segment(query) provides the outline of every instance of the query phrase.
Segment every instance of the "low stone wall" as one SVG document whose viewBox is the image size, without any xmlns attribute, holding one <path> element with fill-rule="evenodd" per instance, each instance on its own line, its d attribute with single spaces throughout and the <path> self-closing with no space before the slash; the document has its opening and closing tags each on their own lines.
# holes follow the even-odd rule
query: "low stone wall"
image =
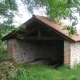
<svg viewBox="0 0 80 80">
<path fill-rule="evenodd" d="M 62 62 L 63 62 L 63 41 L 26 41 L 26 42 L 18 40 L 12 39 L 10 40 L 8 40 L 8 54 L 11 54 L 17 63 L 27 63 L 39 58 L 45 58 L 43 59 L 50 58 L 55 62 L 59 62 L 57 61 Z"/>
</svg>

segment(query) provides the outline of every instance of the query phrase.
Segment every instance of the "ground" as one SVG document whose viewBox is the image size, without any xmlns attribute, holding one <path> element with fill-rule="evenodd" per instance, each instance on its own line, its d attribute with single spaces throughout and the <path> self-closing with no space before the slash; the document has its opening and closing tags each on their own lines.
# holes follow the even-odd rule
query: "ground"
<svg viewBox="0 0 80 80">
<path fill-rule="evenodd" d="M 41 65 L 37 65 L 23 64 L 19 65 L 21 64 L 15 64 L 11 57 L 8 57 L 6 51 L 7 50 L 2 50 L 1 48 L 0 53 L 0 80 L 6 80 L 4 79 L 9 80 L 79 80 L 80 78 L 80 65 L 77 66 L 71 69 L 67 66 L 64 66 L 64 65 L 57 68 L 51 67 L 53 66 Z"/>
</svg>

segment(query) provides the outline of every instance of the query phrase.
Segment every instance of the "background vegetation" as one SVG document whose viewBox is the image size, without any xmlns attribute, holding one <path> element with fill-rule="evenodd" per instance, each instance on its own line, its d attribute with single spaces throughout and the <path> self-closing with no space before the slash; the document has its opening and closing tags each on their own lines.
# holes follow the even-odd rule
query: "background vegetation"
<svg viewBox="0 0 80 80">
<path fill-rule="evenodd" d="M 76 26 L 78 22 L 78 17 L 74 14 L 77 13 L 80 15 L 80 0 L 18 0 L 21 1 L 25 8 L 25 11 L 26 9 L 29 13 L 33 14 L 34 10 L 37 10 L 39 12 L 40 9 L 42 9 L 46 16 L 50 18 L 50 19 L 54 19 L 60 21 L 58 20 L 65 19 L 70 19 L 71 23 L 72 23 L 72 27 L 73 28 L 67 27 L 69 28 L 65 28 L 70 32 L 72 33 L 69 33 L 73 35 L 76 34 L 76 28 L 73 27 L 74 26 Z M 15 0 L 1 0 L 0 3 L 0 39 L 6 34 L 13 30 L 14 30 L 13 19 L 16 14 L 19 15 L 18 12 L 18 8 L 19 10 L 17 3 L 19 2 Z"/>
<path fill-rule="evenodd" d="M 70 20 L 71 24 L 70 22 L 71 25 L 70 26 L 66 26 L 65 30 L 66 28 L 69 32 L 68 31 L 69 36 L 76 35 L 77 35 L 76 30 L 76 28 L 75 28 L 78 23 L 78 18 L 76 14 L 75 16 L 76 13 L 80 15 L 80 0 L 22 0 L 23 4 L 25 4 L 25 5 L 30 13 L 33 13 L 34 11 L 35 10 L 40 11 L 38 10 L 43 9 L 44 12 L 47 16 L 48 17 L 53 20 L 61 21 L 60 20 L 62 19 L 66 19 Z"/>
<path fill-rule="evenodd" d="M 71 69 L 69 67 L 63 66 L 60 67 L 55 69 L 54 67 L 43 65 L 26 65 L 28 64 L 21 65 L 15 64 L 13 60 L 7 55 L 7 51 L 6 48 L 7 50 L 6 42 L 3 42 L 2 44 L 1 38 L 7 34 L 11 31 L 15 29 L 14 25 L 13 24 L 14 20 L 13 22 L 13 18 L 18 12 L 18 7 L 16 1 L 17 0 L 0 0 L 0 80 L 78 80 L 80 79 L 79 75 L 80 77 L 80 65 L 76 66 L 75 68 Z M 70 19 L 72 22 L 72 26 L 75 26 L 77 23 L 77 17 L 73 15 L 75 14 L 73 13 L 77 13 L 76 12 L 80 14 L 80 0 L 21 0 L 26 8 L 30 13 L 34 13 L 32 12 L 36 9 L 39 10 L 40 8 L 44 8 L 46 9 L 45 13 L 47 16 L 48 17 L 52 19 L 56 19 L 59 20 L 64 18 L 65 19 Z M 73 28 L 68 27 L 65 29 L 68 29 L 71 33 L 72 35 L 76 30 Z"/>
<path fill-rule="evenodd" d="M 1 63 L 0 66 L 0 80 L 5 80 L 3 79 L 10 80 L 79 80 L 80 78 L 80 66 L 79 65 L 72 69 L 68 68 L 70 67 L 62 66 L 58 67 L 60 68 L 55 68 L 50 66 L 44 65 L 30 65 L 26 64 L 22 65 L 15 65 L 14 63 L 5 61 L 6 62 Z"/>
</svg>

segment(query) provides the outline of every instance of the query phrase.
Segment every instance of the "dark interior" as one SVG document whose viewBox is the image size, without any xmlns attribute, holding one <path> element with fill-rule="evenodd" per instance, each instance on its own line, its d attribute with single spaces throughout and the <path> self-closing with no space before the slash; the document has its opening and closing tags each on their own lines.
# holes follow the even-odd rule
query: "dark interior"
<svg viewBox="0 0 80 80">
<path fill-rule="evenodd" d="M 35 59 L 31 62 L 44 61 L 46 65 L 47 62 L 47 64 L 52 66 L 57 65 L 58 65 L 58 66 L 63 64 L 64 60 L 64 41 L 62 40 L 32 40 L 34 41 L 30 41 L 28 42 L 36 47 L 31 49 L 33 50 L 34 48 L 36 55 L 34 55 L 38 57 L 34 58 Z"/>
</svg>

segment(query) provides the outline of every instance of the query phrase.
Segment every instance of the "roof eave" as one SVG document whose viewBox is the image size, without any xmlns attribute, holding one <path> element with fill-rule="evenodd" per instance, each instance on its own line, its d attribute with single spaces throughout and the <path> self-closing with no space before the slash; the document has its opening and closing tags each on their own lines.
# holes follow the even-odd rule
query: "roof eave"
<svg viewBox="0 0 80 80">
<path fill-rule="evenodd" d="M 35 17 L 35 20 L 45 26 L 53 31 L 63 37 L 67 40 L 71 42 L 77 42 L 72 39 L 66 36 L 54 29 L 50 27 L 46 24 L 39 20 Z"/>
<path fill-rule="evenodd" d="M 70 38 L 67 36 L 61 33 L 54 29 L 50 27 L 48 26 L 50 25 L 45 24 L 45 23 L 38 19 L 37 19 L 35 15 L 33 15 L 33 17 L 21 25 L 22 26 L 23 25 L 27 25 L 27 29 L 29 26 L 28 25 L 34 21 L 35 21 L 45 26 L 53 31 L 61 36 L 67 40 L 71 42 L 77 42 L 75 41 L 71 38 Z M 17 31 L 13 31 L 4 37 L 3 36 L 2 41 L 9 39 L 10 37 L 17 33 L 20 29 Z"/>
</svg>

